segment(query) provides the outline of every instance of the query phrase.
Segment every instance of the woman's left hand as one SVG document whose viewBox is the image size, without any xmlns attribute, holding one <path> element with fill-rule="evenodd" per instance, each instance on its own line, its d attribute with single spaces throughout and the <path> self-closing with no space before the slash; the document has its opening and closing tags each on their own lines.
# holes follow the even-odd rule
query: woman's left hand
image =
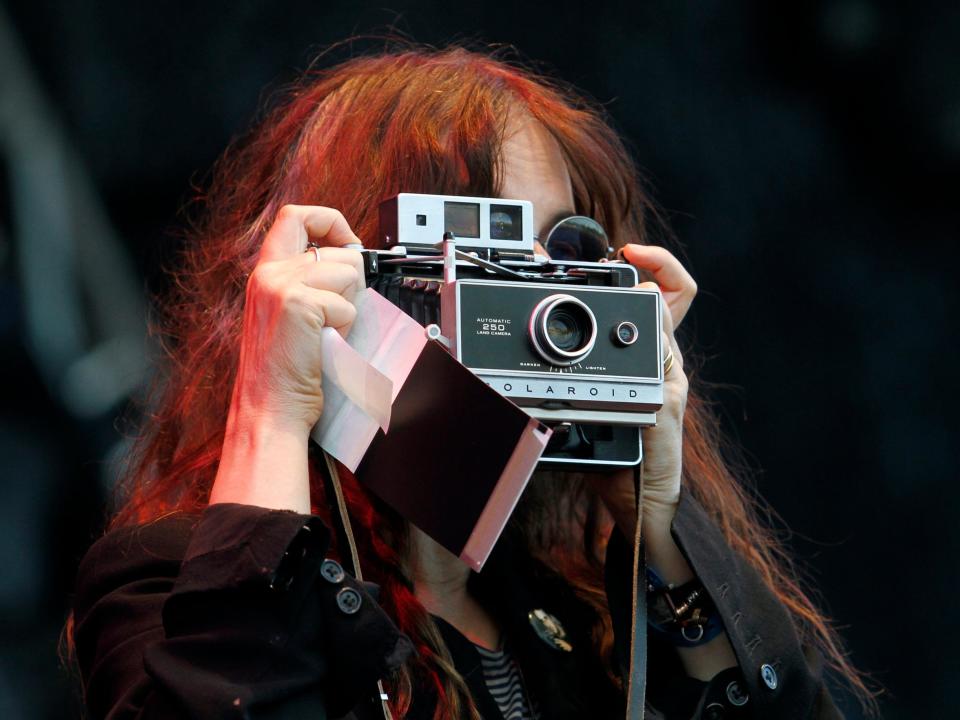
<svg viewBox="0 0 960 720">
<path fill-rule="evenodd" d="M 640 283 L 637 288 L 660 289 L 663 300 L 662 324 L 664 360 L 672 350 L 673 362 L 665 376 L 663 406 L 657 414 L 657 424 L 642 431 L 644 466 L 642 501 L 644 528 L 649 548 L 652 533 L 668 532 L 679 498 L 682 469 L 683 418 L 688 390 L 687 378 L 683 370 L 683 359 L 675 337 L 675 331 L 684 318 L 697 292 L 696 283 L 677 258 L 663 247 L 629 244 L 622 249 L 623 258 L 638 269 L 648 271 L 655 281 Z M 636 515 L 632 469 L 608 474 L 587 475 L 589 481 L 604 501 L 621 530 L 632 538 L 635 527 Z"/>
<path fill-rule="evenodd" d="M 653 568 L 666 583 L 680 585 L 692 579 L 695 574 L 671 536 L 671 527 L 679 500 L 682 471 L 683 437 L 683 420 L 689 384 L 683 369 L 683 360 L 674 333 L 686 314 L 697 292 L 696 283 L 675 257 L 663 247 L 626 245 L 621 254 L 631 264 L 652 274 L 654 283 L 641 283 L 638 287 L 660 287 L 663 299 L 664 358 L 672 350 L 674 359 L 669 371 L 665 373 L 663 406 L 657 414 L 657 425 L 643 430 L 643 474 L 641 530 L 643 536 L 647 567 Z M 592 475 L 590 481 L 609 509 L 621 531 L 632 541 L 636 532 L 636 519 L 633 472 L 629 470 L 606 476 Z M 725 632 L 707 643 L 694 648 L 678 648 L 679 658 L 689 676 L 706 682 L 724 669 L 738 665 Z"/>
</svg>

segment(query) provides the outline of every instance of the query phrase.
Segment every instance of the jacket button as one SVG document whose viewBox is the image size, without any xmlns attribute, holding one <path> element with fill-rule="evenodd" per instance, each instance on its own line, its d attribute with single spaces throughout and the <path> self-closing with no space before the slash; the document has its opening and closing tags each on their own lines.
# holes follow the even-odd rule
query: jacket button
<svg viewBox="0 0 960 720">
<path fill-rule="evenodd" d="M 749 700 L 749 695 L 742 687 L 738 681 L 734 680 L 727 685 L 726 690 L 726 696 L 731 705 L 738 707 L 746 705 Z"/>
<path fill-rule="evenodd" d="M 760 675 L 765 685 L 771 690 L 776 690 L 778 686 L 779 682 L 777 673 L 771 664 L 763 664 L 760 668 Z"/>
<path fill-rule="evenodd" d="M 345 576 L 345 572 L 340 564 L 334 560 L 330 559 L 325 559 L 322 563 L 320 569 L 321 576 L 327 581 L 333 584 L 340 584 L 343 580 Z"/>
<path fill-rule="evenodd" d="M 706 720 L 722 720 L 727 715 L 724 707 L 722 704 L 714 702 L 705 707 L 702 717 Z"/>
<path fill-rule="evenodd" d="M 362 597 L 358 591 L 350 587 L 344 587 L 336 594 L 336 601 L 339 608 L 344 614 L 351 615 L 359 611 L 362 603 Z"/>
</svg>

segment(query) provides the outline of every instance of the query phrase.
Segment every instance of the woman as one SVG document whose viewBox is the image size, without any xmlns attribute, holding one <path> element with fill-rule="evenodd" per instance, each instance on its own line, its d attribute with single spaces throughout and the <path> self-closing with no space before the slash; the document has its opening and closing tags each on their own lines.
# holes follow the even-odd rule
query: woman
<svg viewBox="0 0 960 720">
<path fill-rule="evenodd" d="M 81 566 L 72 634 L 92 717 L 374 717 L 382 694 L 395 717 L 623 717 L 623 652 L 629 641 L 635 501 L 632 472 L 596 477 L 536 475 L 485 570 L 477 576 L 342 473 L 365 576 L 371 583 L 357 583 L 333 558 L 347 554 L 331 537 L 320 453 L 308 445 L 308 433 L 323 411 L 318 333 L 325 324 L 346 333 L 356 314 L 350 299 L 365 285 L 360 254 L 346 246 L 375 239 L 378 204 L 398 191 L 531 199 L 541 231 L 558 215 L 583 214 L 599 220 L 624 258 L 661 289 L 665 300 L 665 403 L 655 428 L 646 429 L 641 529 L 653 583 L 697 589 L 694 626 L 678 616 L 650 626 L 648 700 L 650 717 L 839 717 L 823 683 L 822 659 L 867 698 L 862 680 L 846 661 L 834 633 L 795 581 L 788 561 L 722 458 L 714 418 L 689 382 L 675 334 L 697 291 L 692 278 L 668 251 L 653 244 L 661 223 L 620 140 L 596 110 L 570 92 L 493 58 L 455 48 L 441 51 L 413 49 L 351 61 L 305 79 L 253 134 L 224 155 L 205 201 L 205 218 L 186 247 L 165 315 L 170 364 L 130 467 L 125 503 Z M 658 588 L 649 596 L 653 605 L 667 596 Z"/>
</svg>

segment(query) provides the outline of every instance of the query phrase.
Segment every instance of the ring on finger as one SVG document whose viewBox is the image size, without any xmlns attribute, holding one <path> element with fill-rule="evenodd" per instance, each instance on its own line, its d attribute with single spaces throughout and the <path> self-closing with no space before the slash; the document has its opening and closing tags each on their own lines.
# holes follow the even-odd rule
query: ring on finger
<svg viewBox="0 0 960 720">
<path fill-rule="evenodd" d="M 674 363 L 674 354 L 672 348 L 669 348 L 666 356 L 663 360 L 663 371 L 664 375 L 668 374 L 672 368 Z"/>
<path fill-rule="evenodd" d="M 305 252 L 313 251 L 315 260 L 316 262 L 320 262 L 320 257 L 319 246 L 311 242 L 306 246 Z"/>
</svg>

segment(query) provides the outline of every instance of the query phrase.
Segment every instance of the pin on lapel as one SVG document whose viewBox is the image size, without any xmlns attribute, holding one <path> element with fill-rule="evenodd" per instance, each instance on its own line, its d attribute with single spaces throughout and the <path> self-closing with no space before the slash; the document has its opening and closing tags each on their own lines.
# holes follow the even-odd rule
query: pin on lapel
<svg viewBox="0 0 960 720">
<path fill-rule="evenodd" d="M 533 609 L 528 614 L 528 619 L 533 629 L 539 638 L 549 646 L 554 649 L 566 652 L 572 651 L 572 646 L 566 639 L 566 632 L 560 621 L 554 616 L 541 609 Z"/>
</svg>

